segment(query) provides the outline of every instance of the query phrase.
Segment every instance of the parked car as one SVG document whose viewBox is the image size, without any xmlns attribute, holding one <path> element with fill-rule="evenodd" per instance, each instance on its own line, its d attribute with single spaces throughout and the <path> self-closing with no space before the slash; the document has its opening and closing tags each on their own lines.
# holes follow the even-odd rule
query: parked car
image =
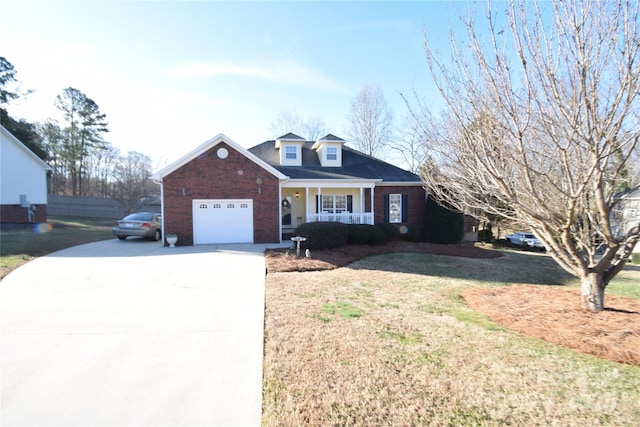
<svg viewBox="0 0 640 427">
<path fill-rule="evenodd" d="M 526 248 L 545 250 L 546 249 L 542 242 L 536 238 L 534 234 L 523 232 L 516 232 L 506 236 L 506 240 L 512 244 L 518 246 Z"/>
<path fill-rule="evenodd" d="M 140 212 L 136 213 L 133 213 L 116 222 L 112 228 L 113 234 L 121 240 L 125 240 L 129 236 L 138 236 L 152 239 L 156 241 L 160 240 L 162 236 L 162 218 L 160 214 L 147 212 Z"/>
</svg>

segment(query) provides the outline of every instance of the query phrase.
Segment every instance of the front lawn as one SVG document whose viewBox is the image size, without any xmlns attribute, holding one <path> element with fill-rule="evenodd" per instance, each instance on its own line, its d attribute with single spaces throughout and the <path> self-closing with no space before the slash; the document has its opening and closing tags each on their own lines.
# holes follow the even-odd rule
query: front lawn
<svg viewBox="0 0 640 427">
<path fill-rule="evenodd" d="M 0 232 L 0 280 L 5 277 L 8 273 L 32 259 L 66 248 L 91 242 L 109 239 L 114 237 L 111 230 L 114 220 L 102 219 L 67 217 L 50 217 L 47 224 L 2 224 Z"/>
<path fill-rule="evenodd" d="M 266 297 L 263 425 L 638 425 L 640 421 L 640 367 L 609 361 L 527 336 L 527 331 L 513 332 L 509 323 L 500 324 L 468 306 L 465 291 L 494 292 L 493 306 L 499 306 L 503 301 L 518 302 L 510 291 L 527 287 L 559 292 L 575 290 L 578 282 L 560 270 L 548 256 L 535 253 L 506 252 L 504 257 L 490 259 L 453 257 L 421 253 L 398 253 L 368 257 L 345 267 L 323 271 L 280 273 L 270 272 L 266 280 Z M 638 352 L 637 339 L 640 335 L 640 271 L 626 268 L 608 289 L 605 303 L 616 309 L 593 315 L 587 314 L 583 323 L 564 325 L 554 316 L 572 310 L 573 316 L 581 315 L 578 296 L 566 300 L 528 292 L 518 296 L 543 309 L 519 313 L 518 317 L 564 337 L 570 328 L 577 334 L 594 332 L 588 318 L 608 316 L 622 321 L 605 322 L 592 341 L 593 346 L 620 346 L 610 350 Z M 631 305 L 619 305 L 613 295 L 624 296 Z"/>
</svg>

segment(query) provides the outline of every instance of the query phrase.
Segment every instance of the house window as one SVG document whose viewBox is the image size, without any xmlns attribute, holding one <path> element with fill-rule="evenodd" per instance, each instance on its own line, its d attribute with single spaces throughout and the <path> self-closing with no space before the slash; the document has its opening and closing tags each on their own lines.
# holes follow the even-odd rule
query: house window
<svg viewBox="0 0 640 427">
<path fill-rule="evenodd" d="M 326 152 L 326 159 L 329 161 L 336 161 L 337 159 L 337 147 L 327 147 Z"/>
<path fill-rule="evenodd" d="M 347 200 L 347 195 L 338 195 L 332 196 L 322 195 L 322 211 L 328 213 L 340 213 L 348 211 Z"/>
<path fill-rule="evenodd" d="M 402 194 L 389 194 L 389 223 L 398 223 L 402 222 Z"/>
<path fill-rule="evenodd" d="M 214 210 L 215 209 L 219 209 L 221 208 L 221 204 L 217 204 L 217 203 L 213 205 Z"/>
<path fill-rule="evenodd" d="M 232 203 L 228 203 L 230 204 L 227 204 L 227 208 L 230 209 L 234 209 L 235 207 L 236 206 Z"/>
<path fill-rule="evenodd" d="M 297 147 L 294 145 L 289 145 L 285 146 L 285 159 L 288 160 L 296 160 L 297 158 Z"/>
</svg>

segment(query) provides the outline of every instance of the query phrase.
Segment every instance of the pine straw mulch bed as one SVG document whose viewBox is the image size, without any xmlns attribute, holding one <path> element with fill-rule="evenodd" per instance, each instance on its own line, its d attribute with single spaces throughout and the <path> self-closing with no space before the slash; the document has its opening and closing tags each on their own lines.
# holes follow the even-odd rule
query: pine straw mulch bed
<svg viewBox="0 0 640 427">
<path fill-rule="evenodd" d="M 580 291 L 576 289 L 563 289 L 555 287 L 528 285 L 514 285 L 502 288 L 469 288 L 462 295 L 469 306 L 486 315 L 492 320 L 515 331 L 572 349 L 576 351 L 621 363 L 640 366 L 640 301 L 605 294 L 606 309 L 599 313 L 592 313 L 579 307 Z"/>
<path fill-rule="evenodd" d="M 469 306 L 486 315 L 492 320 L 512 330 L 588 354 L 621 363 L 640 366 L 640 301 L 609 295 L 605 296 L 606 311 L 592 314 L 579 306 L 579 290 L 554 287 L 527 285 L 514 285 L 500 288 L 473 288 L 465 290 L 463 297 Z M 327 270 L 343 267 L 367 256 L 387 253 L 412 252 L 475 258 L 495 258 L 503 256 L 502 252 L 468 244 L 448 245 L 438 245 L 426 243 L 394 242 L 384 246 L 363 246 L 353 245 L 333 250 L 313 251 L 310 258 L 295 257 L 295 250 L 269 250 L 266 254 L 267 272 L 295 272 Z"/>
<path fill-rule="evenodd" d="M 281 272 L 296 272 L 330 270 L 348 265 L 356 261 L 369 256 L 390 253 L 423 253 L 474 258 L 494 258 L 503 257 L 503 252 L 482 248 L 469 243 L 442 245 L 418 242 L 395 241 L 383 246 L 351 245 L 342 248 L 327 250 L 312 250 L 310 258 L 296 257 L 296 249 L 274 249 L 266 251 L 266 265 L 268 273 Z"/>
</svg>

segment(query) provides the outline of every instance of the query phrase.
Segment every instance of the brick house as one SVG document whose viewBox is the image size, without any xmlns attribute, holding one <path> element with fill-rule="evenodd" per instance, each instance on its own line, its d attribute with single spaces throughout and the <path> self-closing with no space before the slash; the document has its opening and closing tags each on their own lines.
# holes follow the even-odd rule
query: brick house
<svg viewBox="0 0 640 427">
<path fill-rule="evenodd" d="M 6 223 L 38 223 L 47 221 L 47 173 L 53 169 L 43 161 L 4 127 L 0 125 L 0 221 Z"/>
<path fill-rule="evenodd" d="M 419 176 L 345 146 L 345 140 L 330 134 L 316 141 L 306 141 L 297 135 L 290 133 L 251 148 L 245 149 L 222 134 L 213 138 L 150 177 L 161 186 L 164 233 L 178 234 L 180 245 L 231 243 L 277 243 L 290 235 L 297 226 L 305 222 L 332 221 L 363 224 L 393 223 L 403 232 L 411 227 L 423 230 L 426 194 Z"/>
</svg>

